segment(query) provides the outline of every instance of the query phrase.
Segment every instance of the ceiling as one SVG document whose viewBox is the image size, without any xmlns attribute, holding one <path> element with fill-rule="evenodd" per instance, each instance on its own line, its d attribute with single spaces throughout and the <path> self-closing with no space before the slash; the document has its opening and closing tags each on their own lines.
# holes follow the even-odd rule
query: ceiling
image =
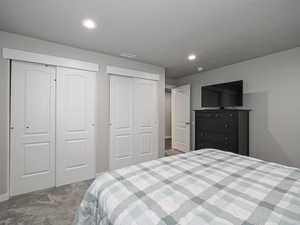
<svg viewBox="0 0 300 225">
<path fill-rule="evenodd" d="M 300 45 L 300 0 L 295 0 L 144 0 L 0 0 L 0 30 L 17 33 L 37 38 L 117 56 L 124 52 L 137 55 L 136 60 L 165 67 L 169 78 L 173 78 L 192 74 L 197 72 L 197 66 L 203 66 L 205 70 L 209 70 L 249 59 L 292 48 Z M 81 22 L 85 18 L 92 18 L 98 25 L 97 29 L 91 31 L 82 27 Z M 197 54 L 197 59 L 193 62 L 189 62 L 186 57 L 191 53 Z"/>
</svg>

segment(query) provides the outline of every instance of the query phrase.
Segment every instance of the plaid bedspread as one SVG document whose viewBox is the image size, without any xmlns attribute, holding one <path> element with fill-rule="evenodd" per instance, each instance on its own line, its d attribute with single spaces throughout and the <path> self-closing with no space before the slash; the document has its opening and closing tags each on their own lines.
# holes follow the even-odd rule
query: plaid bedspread
<svg viewBox="0 0 300 225">
<path fill-rule="evenodd" d="M 300 224 L 300 170 L 243 156 L 212 149 L 205 149 L 152 161 L 106 173 L 96 179 L 87 192 L 76 215 L 74 225 L 172 225 L 176 224 L 185 225 L 200 225 L 204 224 L 217 225 L 227 225 L 231 224 L 238 225 L 273 225 L 277 224 L 284 225 Z"/>
</svg>

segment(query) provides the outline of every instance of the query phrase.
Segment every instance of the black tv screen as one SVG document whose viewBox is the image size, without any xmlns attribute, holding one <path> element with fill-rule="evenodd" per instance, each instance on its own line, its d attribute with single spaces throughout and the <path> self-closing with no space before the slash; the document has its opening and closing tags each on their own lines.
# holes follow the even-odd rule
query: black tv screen
<svg viewBox="0 0 300 225">
<path fill-rule="evenodd" d="M 207 86 L 203 86 L 202 89 L 202 107 L 226 107 L 243 106 L 243 82 L 242 80 L 240 81 L 236 81 L 232 82 L 213 85 Z"/>
</svg>

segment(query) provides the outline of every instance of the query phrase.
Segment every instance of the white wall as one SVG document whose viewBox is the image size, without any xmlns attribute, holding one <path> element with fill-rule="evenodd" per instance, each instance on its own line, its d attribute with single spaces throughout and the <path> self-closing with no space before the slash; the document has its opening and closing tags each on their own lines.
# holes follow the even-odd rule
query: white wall
<svg viewBox="0 0 300 225">
<path fill-rule="evenodd" d="M 300 167 L 300 89 L 300 48 L 296 48 L 290 50 L 251 60 L 214 70 L 182 78 L 176 81 L 178 85 L 183 84 L 190 83 L 192 88 L 191 98 L 191 104 L 192 110 L 201 109 L 201 86 L 206 85 L 237 80 L 244 80 L 244 106 L 253 110 L 250 113 L 250 152 L 251 156 L 270 161 L 277 162 L 291 166 Z"/>
<path fill-rule="evenodd" d="M 171 137 L 171 90 L 166 90 L 165 95 L 165 137 Z"/>
<path fill-rule="evenodd" d="M 165 114 L 164 116 L 165 104 L 165 72 L 164 68 L 118 57 L 115 57 L 90 51 L 83 50 L 36 39 L 0 31 L 0 49 L 5 48 L 11 48 L 45 54 L 81 60 L 100 64 L 100 71 L 97 75 L 97 111 L 96 146 L 97 150 L 96 157 L 97 172 L 99 173 L 108 170 L 109 130 L 109 77 L 106 73 L 106 66 L 109 65 L 116 66 L 153 73 L 159 74 L 161 78 L 159 82 L 159 108 L 160 112 L 159 119 L 159 135 L 160 151 L 164 152 Z M 9 61 L 0 57 L 0 142 L 0 195 L 7 192 L 7 167 L 8 145 L 8 128 L 9 90 Z"/>
</svg>

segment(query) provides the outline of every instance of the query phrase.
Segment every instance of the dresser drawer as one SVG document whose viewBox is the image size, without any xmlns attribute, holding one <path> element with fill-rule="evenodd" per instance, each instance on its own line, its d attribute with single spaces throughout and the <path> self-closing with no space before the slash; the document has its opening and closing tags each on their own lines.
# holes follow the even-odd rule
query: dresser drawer
<svg viewBox="0 0 300 225">
<path fill-rule="evenodd" d="M 234 132 L 237 128 L 237 124 L 235 120 L 229 120 L 217 119 L 205 118 L 207 119 L 202 118 L 198 118 L 196 121 L 196 129 L 200 131 L 209 131 L 226 132 L 224 133 L 230 132 Z"/>
<path fill-rule="evenodd" d="M 237 140 L 237 134 L 229 134 L 217 132 L 203 131 L 197 131 L 196 133 L 196 137 L 203 140 L 214 140 L 218 142 L 233 142 Z"/>
<path fill-rule="evenodd" d="M 216 133 L 201 131 L 200 131 L 196 133 L 196 141 L 197 139 L 199 143 L 206 142 L 212 143 L 219 144 L 223 146 L 229 146 L 233 148 L 237 147 L 237 135 L 229 135 L 220 133 Z"/>
</svg>

